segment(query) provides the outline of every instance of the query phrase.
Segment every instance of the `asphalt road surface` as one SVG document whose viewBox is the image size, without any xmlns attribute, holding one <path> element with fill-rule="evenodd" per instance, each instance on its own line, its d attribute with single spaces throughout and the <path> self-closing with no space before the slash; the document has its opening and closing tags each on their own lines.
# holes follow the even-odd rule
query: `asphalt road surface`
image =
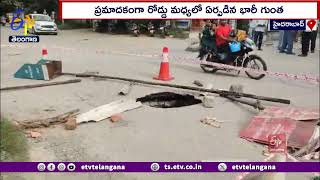
<svg viewBox="0 0 320 180">
<path fill-rule="evenodd" d="M 29 139 L 31 160 L 36 161 L 221 161 L 260 161 L 264 159 L 262 152 L 267 147 L 238 138 L 239 131 L 249 123 L 249 119 L 259 111 L 245 105 L 240 105 L 216 96 L 214 108 L 205 108 L 201 104 L 179 108 L 163 109 L 146 106 L 123 113 L 123 120 L 118 123 L 112 123 L 108 120 L 95 123 L 88 123 L 79 125 L 76 130 L 68 131 L 61 125 L 41 130 L 43 135 L 38 139 Z M 80 30 L 68 30 L 60 31 L 58 35 L 40 35 L 40 43 L 8 43 L 8 35 L 18 34 L 5 27 L 1 29 L 1 87 L 30 84 L 36 84 L 43 81 L 20 79 L 13 78 L 13 74 L 25 63 L 36 63 L 41 57 L 41 48 L 48 48 L 49 59 L 61 60 L 63 64 L 63 72 L 82 73 L 86 71 L 97 72 L 101 75 L 107 75 L 153 81 L 153 76 L 158 75 L 161 58 L 138 56 L 135 54 L 161 54 L 163 46 L 168 46 L 170 55 L 182 57 L 195 58 L 198 54 L 185 51 L 190 41 L 170 38 L 162 39 L 155 37 L 132 37 L 128 35 L 113 35 L 96 33 L 86 29 Z M 95 81 L 91 79 L 83 79 L 81 83 L 21 90 L 1 92 L 1 114 L 9 119 L 22 120 L 51 117 L 78 108 L 83 112 L 121 98 L 117 93 L 126 82 L 109 80 L 103 81 Z M 176 78 L 169 83 L 193 86 L 193 80 L 200 80 L 206 84 L 211 83 L 216 89 L 229 89 L 230 84 L 242 84 L 246 93 L 279 98 L 290 99 L 292 106 L 313 107 L 319 107 L 319 85 L 296 81 L 280 79 L 276 77 L 268 76 L 259 81 L 250 79 L 243 73 L 236 77 L 232 73 L 220 72 L 213 74 L 206 74 L 196 64 L 182 64 L 170 58 L 170 64 L 171 74 Z M 5 175 L 5 179 L 48 180 L 59 179 L 78 180 L 140 180 L 159 179 L 178 180 L 193 179 L 208 180 L 216 179 L 223 180 L 234 179 L 237 174 L 215 173 L 182 173 L 154 174 L 134 173 L 122 174 L 118 173 L 78 174 L 71 173 L 65 174 L 30 174 Z M 284 72 L 296 74 L 304 74 L 319 75 L 319 51 L 317 46 L 317 51 L 304 58 L 291 55 L 279 54 L 274 46 L 264 46 L 262 51 L 257 52 L 266 62 L 270 71 L 277 72 Z M 177 89 L 140 85 L 134 85 L 132 92 L 125 98 L 138 98 L 155 92 L 172 91 L 182 91 Z M 200 123 L 200 119 L 207 116 L 215 117 L 219 120 L 225 121 L 220 128 L 211 127 Z M 309 179 L 312 174 L 294 173 L 286 175 L 288 179 Z M 73 77 L 61 76 L 51 81 L 72 79 Z M 299 54 L 299 44 L 295 44 L 295 52 Z M 282 105 L 275 103 L 263 102 L 264 105 Z"/>
</svg>

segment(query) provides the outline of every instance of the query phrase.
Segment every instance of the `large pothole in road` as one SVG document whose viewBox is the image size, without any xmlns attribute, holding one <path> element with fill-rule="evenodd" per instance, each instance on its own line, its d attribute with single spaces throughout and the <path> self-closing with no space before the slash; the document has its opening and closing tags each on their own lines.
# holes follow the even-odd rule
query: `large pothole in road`
<svg viewBox="0 0 320 180">
<path fill-rule="evenodd" d="M 198 104 L 202 102 L 201 100 L 196 98 L 192 95 L 186 94 L 179 94 L 171 92 L 163 92 L 159 93 L 156 93 L 152 94 L 139 98 L 137 98 L 137 101 L 139 101 L 142 103 L 152 107 L 161 108 L 173 108 L 187 106 Z"/>
</svg>

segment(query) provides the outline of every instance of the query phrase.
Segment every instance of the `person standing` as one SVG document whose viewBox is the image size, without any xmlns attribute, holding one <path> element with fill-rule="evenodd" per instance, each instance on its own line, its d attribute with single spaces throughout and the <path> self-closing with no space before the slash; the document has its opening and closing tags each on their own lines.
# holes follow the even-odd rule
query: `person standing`
<svg viewBox="0 0 320 180">
<path fill-rule="evenodd" d="M 311 53 L 314 53 L 315 49 L 317 36 L 318 32 L 318 28 L 317 28 L 311 32 L 311 45 L 310 49 Z"/>
<path fill-rule="evenodd" d="M 279 39 L 278 46 L 278 50 L 282 50 L 281 49 L 283 43 L 283 40 L 284 30 L 280 30 L 279 33 Z"/>
<path fill-rule="evenodd" d="M 301 42 L 302 46 L 302 53 L 297 56 L 303 57 L 306 57 L 308 54 L 310 44 L 311 36 L 311 31 L 308 31 L 306 30 L 302 32 Z"/>
<path fill-rule="evenodd" d="M 295 38 L 295 31 L 289 30 L 284 30 L 283 38 L 282 41 L 282 45 L 280 49 L 280 53 L 284 53 L 286 48 L 286 53 L 292 55 L 296 54 L 294 53 L 293 52 L 293 42 Z"/>
<path fill-rule="evenodd" d="M 315 30 L 315 34 L 312 33 L 314 33 L 311 29 L 307 29 L 304 31 L 302 33 L 301 44 L 302 42 L 302 53 L 299 55 L 297 56 L 304 57 L 308 56 L 308 54 L 310 43 L 311 40 L 311 49 L 310 47 L 312 54 L 314 51 L 316 41 L 317 31 L 317 22 L 314 28 Z"/>
<path fill-rule="evenodd" d="M 264 33 L 266 30 L 268 21 L 266 20 L 255 20 L 254 37 L 254 41 L 258 48 L 258 50 L 262 50 L 261 46 L 262 46 L 263 37 Z"/>
<path fill-rule="evenodd" d="M 249 25 L 249 29 L 248 33 L 250 38 L 253 39 L 254 39 L 255 25 L 256 27 L 256 25 L 254 20 L 250 20 Z"/>
</svg>

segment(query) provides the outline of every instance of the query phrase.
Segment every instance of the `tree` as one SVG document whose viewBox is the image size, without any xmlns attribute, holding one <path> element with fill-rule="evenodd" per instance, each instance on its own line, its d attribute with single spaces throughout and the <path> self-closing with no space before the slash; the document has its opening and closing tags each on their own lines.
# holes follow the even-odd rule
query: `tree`
<svg viewBox="0 0 320 180">
<path fill-rule="evenodd" d="M 56 0 L 2 0 L 1 4 L 0 5 L 0 11 L 1 15 L 5 15 L 7 13 L 11 13 L 15 11 L 19 8 L 20 9 L 24 10 L 25 13 L 31 13 L 35 11 L 39 12 L 37 13 L 42 13 L 44 10 L 45 9 L 50 15 L 52 11 L 53 11 L 57 12 L 58 8 L 58 1 Z"/>
<path fill-rule="evenodd" d="M 0 14 L 1 16 L 6 14 L 7 13 L 15 11 L 18 5 L 19 5 L 19 1 L 17 0 L 2 0 L 2 2 L 0 4 Z"/>
</svg>

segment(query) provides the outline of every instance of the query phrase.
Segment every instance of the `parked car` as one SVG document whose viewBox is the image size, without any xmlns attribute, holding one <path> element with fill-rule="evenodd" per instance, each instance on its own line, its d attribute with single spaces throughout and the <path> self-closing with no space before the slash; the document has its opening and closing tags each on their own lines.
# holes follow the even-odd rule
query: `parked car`
<svg viewBox="0 0 320 180">
<path fill-rule="evenodd" d="M 34 19 L 35 25 L 34 23 L 33 27 L 28 29 L 28 32 L 32 34 L 52 34 L 56 35 L 58 34 L 58 30 L 57 26 L 53 20 L 47 15 L 39 14 L 29 14 L 30 17 L 33 21 Z"/>
</svg>

